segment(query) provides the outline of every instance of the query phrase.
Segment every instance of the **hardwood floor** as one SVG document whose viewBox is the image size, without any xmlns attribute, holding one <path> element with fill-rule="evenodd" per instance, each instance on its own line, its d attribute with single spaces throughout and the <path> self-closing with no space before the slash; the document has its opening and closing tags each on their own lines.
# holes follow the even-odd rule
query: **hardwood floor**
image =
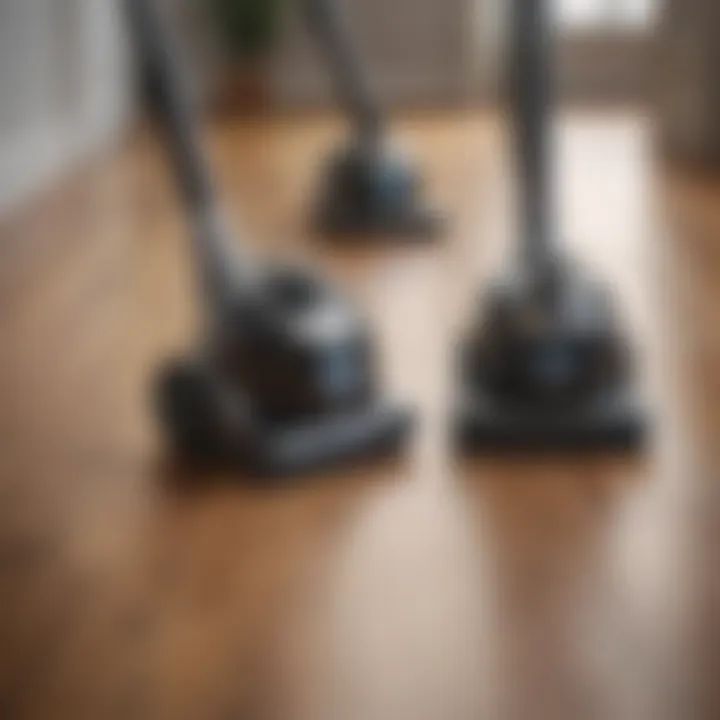
<svg viewBox="0 0 720 720">
<path fill-rule="evenodd" d="M 720 184 L 666 170 L 653 157 L 649 122 L 629 114 L 573 115 L 563 120 L 560 131 L 562 232 L 592 266 L 612 279 L 636 339 L 643 383 L 655 417 L 655 445 L 643 458 L 464 462 L 450 457 L 445 441 L 451 351 L 479 284 L 500 261 L 512 230 L 508 172 L 500 123 L 490 115 L 414 116 L 398 127 L 427 173 L 430 194 L 452 219 L 445 241 L 433 247 L 368 250 L 324 247 L 299 230 L 319 158 L 339 136 L 332 120 L 252 122 L 215 127 L 208 138 L 231 212 L 265 253 L 316 261 L 350 289 L 375 323 L 388 390 L 417 402 L 424 420 L 408 458 L 277 491 L 250 490 L 229 477 L 181 478 L 164 461 L 146 400 L 153 367 L 193 338 L 192 283 L 182 223 L 161 157 L 146 136 L 1 226 L 0 243 L 0 718 L 93 720 L 113 718 L 332 720 L 594 720 L 711 720 L 720 716 L 720 494 L 718 469 L 720 426 Z"/>
</svg>

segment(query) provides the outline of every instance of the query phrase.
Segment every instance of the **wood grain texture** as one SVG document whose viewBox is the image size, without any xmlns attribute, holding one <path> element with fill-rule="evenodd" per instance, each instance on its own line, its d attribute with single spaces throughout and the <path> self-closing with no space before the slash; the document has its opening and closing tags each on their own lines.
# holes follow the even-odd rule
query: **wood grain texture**
<svg viewBox="0 0 720 720">
<path fill-rule="evenodd" d="M 562 236 L 613 282 L 638 346 L 642 382 L 655 411 L 655 442 L 647 456 L 633 460 L 572 458 L 541 462 L 461 461 L 449 455 L 446 438 L 452 350 L 478 286 L 503 259 L 512 230 L 510 180 L 501 124 L 494 116 L 414 115 L 397 128 L 427 172 L 430 194 L 453 218 L 445 240 L 435 247 L 370 250 L 325 247 L 301 230 L 317 162 L 341 134 L 336 122 L 309 118 L 228 124 L 213 128 L 208 138 L 231 214 L 265 254 L 317 262 L 349 289 L 375 322 L 388 391 L 415 400 L 424 420 L 407 459 L 355 470 L 280 491 L 249 490 L 232 477 L 182 477 L 165 463 L 146 400 L 153 369 L 168 355 L 192 341 L 192 283 L 181 218 L 158 150 L 147 135 L 1 227 L 0 254 L 0 714 L 3 719 L 341 720 L 578 720 L 711 720 L 720 716 L 720 615 L 718 445 L 720 434 L 720 334 L 720 188 L 712 181 L 671 173 L 653 159 L 649 123 L 634 114 L 572 115 L 561 122 L 559 198 Z"/>
</svg>

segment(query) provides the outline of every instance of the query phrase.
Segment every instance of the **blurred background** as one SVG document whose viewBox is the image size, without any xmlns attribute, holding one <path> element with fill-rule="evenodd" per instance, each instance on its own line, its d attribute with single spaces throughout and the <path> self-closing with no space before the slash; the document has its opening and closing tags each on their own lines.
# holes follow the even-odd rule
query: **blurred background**
<svg viewBox="0 0 720 720">
<path fill-rule="evenodd" d="M 9 210 L 83 159 L 114 141 L 136 118 L 137 103 L 132 88 L 131 60 L 119 0 L 5 1 L 0 8 L 0 89 L 3 99 L 0 115 L 0 209 Z M 558 63 L 564 99 L 596 103 L 643 102 L 662 120 L 683 150 L 700 156 L 717 154 L 720 105 L 715 77 L 717 10 L 710 0 L 554 0 L 559 32 Z M 504 4 L 498 0 L 340 0 L 347 8 L 373 74 L 373 83 L 383 100 L 395 107 L 479 105 L 497 101 L 502 75 Z M 189 54 L 196 87 L 218 110 L 249 111 L 317 106 L 331 101 L 327 78 L 291 0 L 164 0 Z"/>
<path fill-rule="evenodd" d="M 422 421 L 405 458 L 377 468 L 360 467 L 278 491 L 244 486 L 233 473 L 186 478 L 168 461 L 151 407 L 149 390 L 157 365 L 195 341 L 196 300 L 184 218 L 157 138 L 147 127 L 135 53 L 126 29 L 122 0 L 0 0 L 0 719 L 339 720 L 716 720 L 720 717 L 720 471 L 720 2 L 716 0 L 555 0 L 559 86 L 557 200 L 562 242 L 616 291 L 656 424 L 647 456 L 460 462 L 448 449 L 448 409 L 454 396 L 452 352 L 501 247 L 516 240 L 504 101 L 508 0 L 336 0 L 346 10 L 376 90 L 391 112 L 388 132 L 406 142 L 433 202 L 449 220 L 436 245 L 368 247 L 323 244 L 306 229 L 319 167 L 337 148 L 343 125 L 327 72 L 292 0 L 159 0 L 184 51 L 188 81 L 209 115 L 204 138 L 232 224 L 261 255 L 309 258 L 346 290 L 370 318 L 387 393 L 412 401 Z"/>
</svg>

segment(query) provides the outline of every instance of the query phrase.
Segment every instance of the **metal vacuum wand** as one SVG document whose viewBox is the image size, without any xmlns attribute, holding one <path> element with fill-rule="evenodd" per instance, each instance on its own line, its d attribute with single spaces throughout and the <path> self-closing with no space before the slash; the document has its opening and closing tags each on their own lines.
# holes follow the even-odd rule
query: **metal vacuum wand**
<svg viewBox="0 0 720 720">
<path fill-rule="evenodd" d="M 346 17 L 338 8 L 334 0 L 302 0 L 301 5 L 309 32 L 324 54 L 331 69 L 336 91 L 349 117 L 354 119 L 358 138 L 363 147 L 370 149 L 375 148 L 382 134 L 383 115 L 370 89 L 360 56 L 347 25 Z"/>
<path fill-rule="evenodd" d="M 544 278 L 553 261 L 553 218 L 551 157 L 553 152 L 552 135 L 553 79 L 552 64 L 552 18 L 548 0 L 513 0 L 511 21 L 510 105 L 514 131 L 515 153 L 519 173 L 521 252 L 524 272 L 531 283 Z"/>
<path fill-rule="evenodd" d="M 183 203 L 193 228 L 192 238 L 199 269 L 200 280 L 206 299 L 212 306 L 211 311 L 230 307 L 239 288 L 249 288 L 255 278 L 253 264 L 241 254 L 226 228 L 225 219 L 219 209 L 210 170 L 202 153 L 195 112 L 179 67 L 179 56 L 168 33 L 164 29 L 155 0 L 126 0 L 145 74 L 154 103 L 154 109 L 179 187 Z"/>
</svg>

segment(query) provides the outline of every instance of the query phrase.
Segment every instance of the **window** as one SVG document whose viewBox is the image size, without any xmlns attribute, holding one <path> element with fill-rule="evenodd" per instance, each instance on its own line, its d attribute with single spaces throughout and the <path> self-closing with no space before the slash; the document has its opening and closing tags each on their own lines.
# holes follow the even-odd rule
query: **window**
<svg viewBox="0 0 720 720">
<path fill-rule="evenodd" d="M 648 98 L 653 86 L 653 38 L 662 18 L 663 8 L 662 0 L 539 0 L 547 3 L 554 13 L 555 70 L 559 95 L 562 99 L 594 102 L 642 102 Z M 471 61 L 473 88 L 481 88 L 480 93 L 493 94 L 501 85 L 507 40 L 510 0 L 466 0 L 473 13 L 473 22 L 468 24 L 472 47 Z"/>
<path fill-rule="evenodd" d="M 638 30 L 645 31 L 651 29 L 658 13 L 659 0 L 555 0 L 557 12 L 561 26 L 567 31 L 580 30 L 599 30 L 603 31 L 622 30 Z"/>
<path fill-rule="evenodd" d="M 609 100 L 632 101 L 645 99 L 651 87 L 652 69 L 651 42 L 661 11 L 661 0 L 553 0 L 559 32 L 559 70 L 561 87 L 568 97 L 596 101 Z"/>
</svg>

